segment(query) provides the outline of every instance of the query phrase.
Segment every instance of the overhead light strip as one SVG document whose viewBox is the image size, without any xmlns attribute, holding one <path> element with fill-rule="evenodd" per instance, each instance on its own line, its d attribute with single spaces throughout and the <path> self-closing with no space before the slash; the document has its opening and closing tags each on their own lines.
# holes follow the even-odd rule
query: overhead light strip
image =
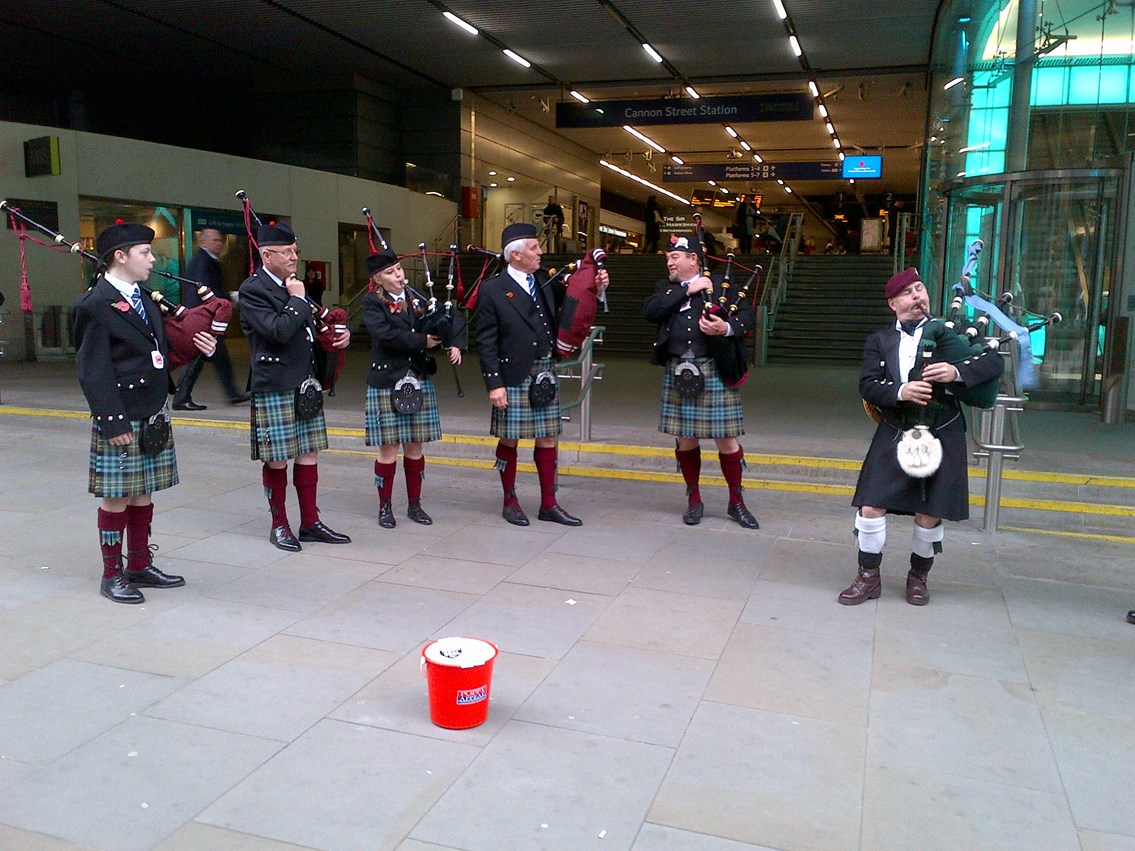
<svg viewBox="0 0 1135 851">
<path fill-rule="evenodd" d="M 690 202 L 686 199 L 680 196 L 605 160 L 600 159 L 599 164 L 655 191 L 665 195 L 682 204 L 687 206 L 691 206 Z"/>
<path fill-rule="evenodd" d="M 443 16 L 453 23 L 472 35 L 479 35 L 479 30 L 470 24 L 460 18 L 451 12 L 447 10 L 443 12 Z"/>
</svg>

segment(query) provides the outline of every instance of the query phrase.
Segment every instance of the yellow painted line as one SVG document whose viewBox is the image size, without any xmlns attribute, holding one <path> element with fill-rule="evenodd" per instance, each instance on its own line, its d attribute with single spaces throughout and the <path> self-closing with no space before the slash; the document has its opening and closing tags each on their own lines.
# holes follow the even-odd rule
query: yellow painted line
<svg viewBox="0 0 1135 851">
<path fill-rule="evenodd" d="M 1090 533 L 1021 527 L 1000 525 L 998 530 L 1020 532 L 1061 537 L 1067 537 L 1084 540 L 1090 540 L 1131 545 L 1135 545 L 1135 538 L 1097 533 Z"/>
</svg>

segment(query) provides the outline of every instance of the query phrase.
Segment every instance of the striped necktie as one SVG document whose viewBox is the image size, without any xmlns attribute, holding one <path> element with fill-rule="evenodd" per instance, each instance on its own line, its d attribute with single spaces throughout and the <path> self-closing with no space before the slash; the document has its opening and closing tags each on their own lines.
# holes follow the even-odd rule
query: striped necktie
<svg viewBox="0 0 1135 851">
<path fill-rule="evenodd" d="M 149 320 L 144 305 L 139 287 L 135 287 L 131 296 L 130 300 L 134 309 L 141 317 L 148 326 Z"/>
<path fill-rule="evenodd" d="M 527 289 L 531 298 L 535 301 L 536 297 L 535 282 L 534 274 L 529 273 L 526 277 Z"/>
</svg>

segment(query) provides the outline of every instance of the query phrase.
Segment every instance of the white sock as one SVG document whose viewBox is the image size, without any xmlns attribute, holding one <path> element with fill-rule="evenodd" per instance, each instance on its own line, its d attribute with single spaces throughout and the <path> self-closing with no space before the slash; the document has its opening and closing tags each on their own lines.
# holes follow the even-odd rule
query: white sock
<svg viewBox="0 0 1135 851">
<path fill-rule="evenodd" d="M 868 553 L 881 553 L 885 544 L 887 519 L 885 515 L 878 518 L 866 518 L 857 512 L 855 518 L 855 528 L 857 532 L 858 546 L 859 550 Z"/>
<path fill-rule="evenodd" d="M 935 527 L 926 528 L 914 523 L 911 549 L 915 554 L 924 558 L 933 558 L 937 552 L 941 552 L 941 543 L 944 538 L 944 525 L 940 522 Z"/>
</svg>

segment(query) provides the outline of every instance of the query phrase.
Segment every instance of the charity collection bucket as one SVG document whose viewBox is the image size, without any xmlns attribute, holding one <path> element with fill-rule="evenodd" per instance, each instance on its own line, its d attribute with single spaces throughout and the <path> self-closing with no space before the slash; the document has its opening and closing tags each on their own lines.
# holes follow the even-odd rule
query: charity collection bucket
<svg viewBox="0 0 1135 851">
<path fill-rule="evenodd" d="M 465 637 L 448 637 L 429 642 L 421 651 L 421 669 L 427 680 L 431 721 L 437 726 L 450 729 L 464 729 L 478 726 L 486 720 L 489 705 L 493 663 L 499 651 L 494 644 L 480 639 Z"/>
</svg>

